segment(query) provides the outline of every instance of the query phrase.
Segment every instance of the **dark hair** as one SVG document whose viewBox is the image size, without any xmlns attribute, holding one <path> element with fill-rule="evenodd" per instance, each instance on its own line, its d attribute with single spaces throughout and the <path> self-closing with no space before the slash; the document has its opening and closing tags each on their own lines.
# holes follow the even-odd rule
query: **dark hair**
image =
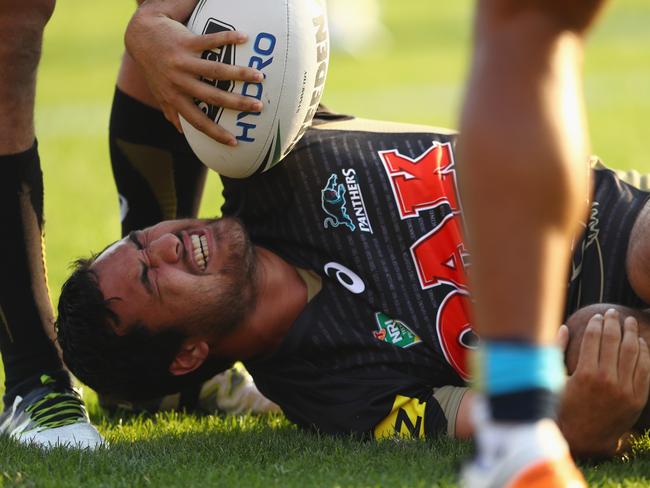
<svg viewBox="0 0 650 488">
<path fill-rule="evenodd" d="M 143 323 L 129 324 L 119 324 L 119 318 L 110 308 L 111 300 L 105 298 L 99 286 L 97 276 L 91 268 L 94 258 L 76 260 L 73 272 L 63 286 L 58 306 L 57 337 L 63 352 L 63 359 L 69 369 L 78 379 L 98 392 L 111 395 L 126 400 L 143 400 L 162 396 L 198 384 L 230 366 L 232 362 L 210 359 L 194 372 L 180 376 L 171 375 L 169 367 L 177 353 L 184 336 L 179 330 L 170 329 L 153 334 Z M 124 335 L 118 335 L 112 327 L 118 325 L 126 325 Z"/>
</svg>

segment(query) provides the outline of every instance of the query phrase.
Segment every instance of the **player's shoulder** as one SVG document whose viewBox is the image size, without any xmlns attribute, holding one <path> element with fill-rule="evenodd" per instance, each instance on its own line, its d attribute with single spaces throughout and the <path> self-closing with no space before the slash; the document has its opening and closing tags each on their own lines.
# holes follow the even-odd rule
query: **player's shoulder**
<svg viewBox="0 0 650 488">
<path fill-rule="evenodd" d="M 451 129 L 433 126 L 407 123 L 375 120 L 355 117 L 353 116 L 335 113 L 321 107 L 313 120 L 312 129 L 320 131 L 333 131 L 364 132 L 380 134 L 432 134 L 454 136 L 458 133 Z"/>
<path fill-rule="evenodd" d="M 608 220 L 606 227 L 615 230 L 618 240 L 625 242 L 625 236 L 629 235 L 629 244 L 625 244 L 627 278 L 635 294 L 645 302 L 650 304 L 650 258 L 650 235 L 648 231 L 650 218 L 650 175 L 641 173 L 635 170 L 618 170 L 609 168 L 603 164 L 601 160 L 594 156 L 591 160 L 591 166 L 594 171 L 594 202 L 598 202 L 600 218 Z"/>
<path fill-rule="evenodd" d="M 625 183 L 635 188 L 644 192 L 650 192 L 650 174 L 640 172 L 636 170 L 621 170 L 612 168 L 605 165 L 601 159 L 595 155 L 590 158 L 590 166 L 597 176 L 601 176 L 606 174 L 610 176 L 610 179 L 601 178 L 597 178 L 597 184 L 602 180 L 605 184 L 620 181 Z"/>
</svg>

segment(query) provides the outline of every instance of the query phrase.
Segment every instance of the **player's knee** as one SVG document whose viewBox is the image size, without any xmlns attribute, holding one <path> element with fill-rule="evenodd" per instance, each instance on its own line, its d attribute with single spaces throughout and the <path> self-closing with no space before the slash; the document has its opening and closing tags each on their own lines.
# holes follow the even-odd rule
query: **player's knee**
<svg viewBox="0 0 650 488">
<path fill-rule="evenodd" d="M 12 74 L 11 79 L 22 80 L 36 69 L 40 56 L 43 31 L 55 8 L 55 0 L 7 0 L 0 3 L 0 28 L 3 32 L 2 43 L 0 47 L 0 61 L 4 66 L 10 68 L 6 71 Z M 12 80 L 4 80 L 8 82 Z"/>
<path fill-rule="evenodd" d="M 39 19 L 44 25 L 48 22 L 52 15 L 54 11 L 56 3 L 56 0 L 28 0 L 26 3 L 33 6 L 32 8 L 38 13 Z"/>
<path fill-rule="evenodd" d="M 0 4 L 0 26 L 3 32 L 3 51 L 8 48 L 13 49 L 22 46 L 26 49 L 30 49 L 39 50 L 43 32 L 45 27 L 52 15 L 55 7 L 55 0 L 3 0 Z"/>
<path fill-rule="evenodd" d="M 0 4 L 0 22 L 6 26 L 14 25 L 18 28 L 24 27 L 31 30 L 40 28 L 41 31 L 50 19 L 54 11 L 56 0 L 4 0 Z"/>
</svg>

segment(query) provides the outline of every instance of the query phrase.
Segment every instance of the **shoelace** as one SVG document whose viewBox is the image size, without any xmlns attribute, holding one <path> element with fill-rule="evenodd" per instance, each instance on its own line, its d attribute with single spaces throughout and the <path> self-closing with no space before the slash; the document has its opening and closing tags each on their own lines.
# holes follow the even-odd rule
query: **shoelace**
<svg viewBox="0 0 650 488">
<path fill-rule="evenodd" d="M 36 428 L 43 429 L 55 428 L 73 424 L 86 418 L 86 414 L 85 409 L 80 398 L 72 392 L 53 392 L 47 394 L 27 407 L 25 411 L 30 414 L 31 420 L 36 424 Z M 41 378 L 41 383 L 45 385 L 55 382 L 48 376 L 44 374 Z"/>
</svg>

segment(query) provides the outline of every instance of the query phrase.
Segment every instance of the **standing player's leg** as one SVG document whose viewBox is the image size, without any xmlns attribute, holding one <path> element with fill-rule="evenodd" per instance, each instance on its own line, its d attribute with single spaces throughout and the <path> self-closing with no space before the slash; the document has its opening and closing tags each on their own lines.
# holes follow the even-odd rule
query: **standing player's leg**
<svg viewBox="0 0 650 488">
<path fill-rule="evenodd" d="M 0 417 L 0 431 L 25 442 L 35 442 L 41 445 L 64 444 L 93 447 L 101 443 L 101 437 L 88 421 L 82 401 L 71 389 L 70 378 L 64 368 L 49 334 L 53 334 L 53 317 L 47 289 L 44 254 L 42 245 L 43 207 L 43 182 L 35 137 L 33 119 L 36 73 L 40 55 L 43 30 L 54 9 L 54 0 L 5 0 L 0 5 L 0 29 L 2 36 L 0 47 L 0 216 L 4 229 L 0 245 L 0 347 L 5 371 L 5 410 Z"/>
<path fill-rule="evenodd" d="M 162 220 L 196 217 L 199 207 L 207 172 L 206 168 L 193 153 L 186 140 L 163 115 L 132 58 L 125 52 L 119 75 L 111 114 L 109 140 L 113 173 L 119 195 L 123 237 L 131 231 L 154 225 Z"/>
<path fill-rule="evenodd" d="M 570 480 L 581 483 L 559 431 L 551 421 L 564 380 L 562 355 L 552 342 L 561 321 L 572 235 L 586 215 L 588 196 L 588 145 L 581 84 L 581 71 L 584 34 L 602 1 L 481 0 L 478 7 L 474 57 L 461 125 L 460 153 L 461 188 L 473 260 L 471 278 L 475 299 L 475 324 L 483 341 L 480 357 L 480 385 L 486 398 L 487 416 L 477 423 L 479 451 L 477 460 L 467 472 L 468 486 L 500 486 L 537 461 L 547 461 L 543 469 L 558 480 L 547 480 L 543 486 L 566 486 Z"/>
</svg>

